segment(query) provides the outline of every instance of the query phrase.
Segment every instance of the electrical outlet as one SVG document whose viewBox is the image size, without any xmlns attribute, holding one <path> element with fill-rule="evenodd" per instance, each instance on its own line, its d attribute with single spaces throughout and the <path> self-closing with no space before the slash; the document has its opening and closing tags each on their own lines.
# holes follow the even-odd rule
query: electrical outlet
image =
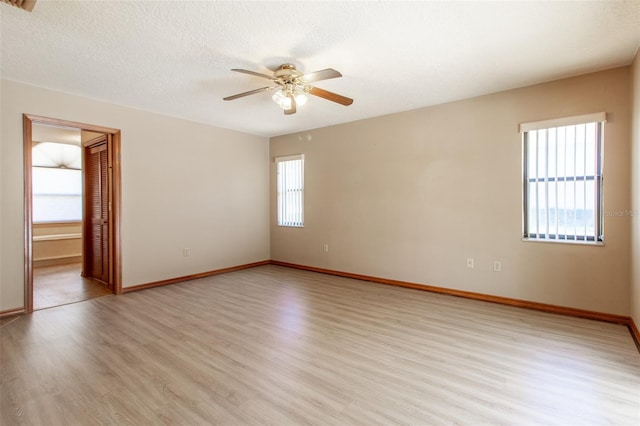
<svg viewBox="0 0 640 426">
<path fill-rule="evenodd" d="M 501 272 L 502 270 L 502 262 L 500 261 L 494 261 L 493 264 L 493 268 L 494 272 Z"/>
<path fill-rule="evenodd" d="M 467 258 L 466 263 L 467 268 L 473 269 L 474 267 L 474 258 Z"/>
<path fill-rule="evenodd" d="M 183 248 L 183 257 L 189 257 L 190 255 L 191 249 L 189 248 Z"/>
<path fill-rule="evenodd" d="M 329 252 L 329 247 L 328 243 L 325 243 L 323 247 L 325 253 Z"/>
</svg>

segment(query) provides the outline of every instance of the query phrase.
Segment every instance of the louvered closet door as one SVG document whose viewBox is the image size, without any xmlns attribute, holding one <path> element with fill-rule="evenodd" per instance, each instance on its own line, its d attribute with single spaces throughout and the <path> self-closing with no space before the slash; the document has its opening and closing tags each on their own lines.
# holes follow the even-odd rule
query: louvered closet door
<svg viewBox="0 0 640 426">
<path fill-rule="evenodd" d="M 85 228 L 87 232 L 85 238 L 88 258 L 86 264 L 89 270 L 87 276 L 109 283 L 109 258 L 108 183 L 108 165 L 107 146 L 106 142 L 91 146 L 87 150 L 87 195 L 86 206 L 88 210 L 86 217 L 91 221 Z"/>
</svg>

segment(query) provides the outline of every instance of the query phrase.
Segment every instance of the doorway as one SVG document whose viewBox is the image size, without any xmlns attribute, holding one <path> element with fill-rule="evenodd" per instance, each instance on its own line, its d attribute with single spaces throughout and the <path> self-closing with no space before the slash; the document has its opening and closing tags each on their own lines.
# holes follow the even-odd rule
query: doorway
<svg viewBox="0 0 640 426">
<path fill-rule="evenodd" d="M 120 233 L 120 131 L 117 129 L 24 114 L 25 217 L 25 311 L 30 311 L 105 295 L 121 293 Z"/>
</svg>

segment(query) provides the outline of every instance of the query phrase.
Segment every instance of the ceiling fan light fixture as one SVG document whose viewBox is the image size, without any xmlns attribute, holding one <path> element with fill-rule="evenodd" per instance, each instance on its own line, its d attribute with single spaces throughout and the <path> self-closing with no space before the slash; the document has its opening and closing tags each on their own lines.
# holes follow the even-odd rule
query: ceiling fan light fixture
<svg viewBox="0 0 640 426">
<path fill-rule="evenodd" d="M 294 93 L 295 100 L 297 105 L 300 106 L 304 105 L 306 103 L 308 98 L 306 94 L 305 94 L 303 90 L 297 89 Z"/>
<path fill-rule="evenodd" d="M 284 91 L 285 90 L 280 89 L 275 92 L 272 96 L 272 100 L 281 107 L 283 107 L 283 103 L 287 101 L 288 99 Z"/>
<path fill-rule="evenodd" d="M 282 102 L 280 105 L 281 108 L 285 110 L 287 110 L 291 109 L 292 105 L 292 102 L 291 97 L 287 96 Z"/>
<path fill-rule="evenodd" d="M 292 98 L 295 98 L 296 105 L 300 106 L 305 104 L 307 100 L 306 94 L 301 90 L 292 91 L 285 89 L 281 89 L 272 94 L 272 100 L 282 108 L 282 109 L 287 110 L 291 109 L 292 105 Z"/>
<path fill-rule="evenodd" d="M 286 110 L 290 109 L 292 105 L 292 101 L 291 96 L 288 92 L 283 89 L 276 91 L 272 96 L 272 100 L 282 108 L 282 109 Z"/>
</svg>

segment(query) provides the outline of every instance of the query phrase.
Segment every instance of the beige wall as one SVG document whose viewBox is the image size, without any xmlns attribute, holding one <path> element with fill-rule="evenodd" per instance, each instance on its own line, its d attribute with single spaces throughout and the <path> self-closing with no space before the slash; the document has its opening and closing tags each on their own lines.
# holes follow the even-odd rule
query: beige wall
<svg viewBox="0 0 640 426">
<path fill-rule="evenodd" d="M 607 111 L 609 119 L 605 128 L 605 210 L 627 209 L 630 205 L 630 148 L 629 67 L 607 71 L 376 118 L 272 138 L 270 144 L 270 156 L 305 153 L 305 228 L 282 228 L 275 225 L 275 167 L 271 163 L 271 259 L 318 267 L 615 314 L 629 315 L 630 248 L 630 218 L 605 217 L 605 247 L 521 241 L 521 138 L 518 123 L 596 112 Z M 475 257 L 475 269 L 466 269 L 466 257 Z M 502 261 L 502 272 L 493 272 L 493 260 Z M 374 99 L 355 100 L 362 102 L 385 101 Z M 328 253 L 323 252 L 324 243 L 330 244 Z"/>
<path fill-rule="evenodd" d="M 268 188 L 268 141 L 264 138 L 155 114 L 12 82 L 1 79 L 1 92 L 0 199 L 0 311 L 23 307 L 23 167 L 22 114 L 26 113 L 122 129 L 122 239 L 123 287 L 269 259 Z M 191 256 L 183 258 L 183 248 L 191 248 Z"/>
<path fill-rule="evenodd" d="M 631 69 L 632 79 L 632 180 L 631 189 L 632 187 L 632 214 L 631 218 L 632 224 L 632 258 L 631 262 L 632 268 L 631 275 L 631 315 L 636 325 L 640 327 L 640 51 L 638 51 Z"/>
</svg>

